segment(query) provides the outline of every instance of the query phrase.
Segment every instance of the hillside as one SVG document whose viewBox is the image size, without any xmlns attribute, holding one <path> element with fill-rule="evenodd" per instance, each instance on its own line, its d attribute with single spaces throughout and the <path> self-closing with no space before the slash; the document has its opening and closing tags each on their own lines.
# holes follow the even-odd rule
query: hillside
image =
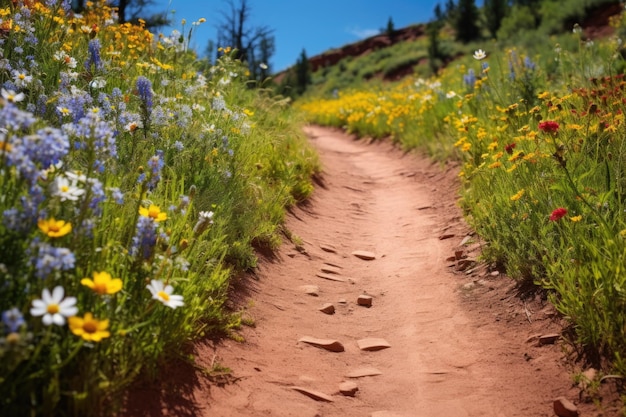
<svg viewBox="0 0 626 417">
<path fill-rule="evenodd" d="M 345 87 L 346 82 L 351 83 L 377 78 L 387 81 L 396 81 L 407 75 L 416 74 L 423 76 L 430 73 L 428 54 L 428 40 L 426 31 L 427 23 L 421 23 L 394 30 L 392 35 L 383 33 L 309 57 L 309 68 L 313 75 L 313 85 L 323 85 L 322 92 L 327 92 L 333 89 Z M 623 6 L 619 2 L 592 8 L 582 22 L 566 22 L 564 26 L 571 27 L 575 23 L 579 23 L 588 39 L 593 39 L 610 36 L 613 32 L 608 20 L 622 11 Z M 475 48 L 480 48 L 479 44 L 464 44 L 454 41 L 450 27 L 442 31 L 440 48 L 445 56 L 439 64 L 444 67 L 458 57 L 473 52 Z M 343 74 L 349 79 L 331 87 L 326 86 L 326 80 L 331 73 Z M 287 74 L 295 67 L 291 67 L 275 75 L 273 80 L 278 84 L 284 82 Z M 504 44 L 512 43 L 504 40 Z"/>
</svg>

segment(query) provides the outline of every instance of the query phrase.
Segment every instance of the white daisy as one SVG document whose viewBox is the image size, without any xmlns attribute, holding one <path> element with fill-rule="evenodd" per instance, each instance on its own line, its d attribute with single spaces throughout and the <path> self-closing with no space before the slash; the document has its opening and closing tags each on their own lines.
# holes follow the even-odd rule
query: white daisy
<svg viewBox="0 0 626 417">
<path fill-rule="evenodd" d="M 170 284 L 166 285 L 160 280 L 151 280 L 151 283 L 146 287 L 151 293 L 153 297 L 151 298 L 161 301 L 165 305 L 173 309 L 184 305 L 183 296 L 179 295 L 172 294 L 173 288 Z"/>
<path fill-rule="evenodd" d="M 54 195 L 60 197 L 61 201 L 67 201 L 65 200 L 76 201 L 81 196 L 85 193 L 85 190 L 77 187 L 75 182 L 70 182 L 70 179 L 65 176 L 61 175 L 56 178 L 55 183 L 55 190 L 53 190 Z"/>
<path fill-rule="evenodd" d="M 47 326 L 53 324 L 60 326 L 64 325 L 67 317 L 75 316 L 79 310 L 75 305 L 77 301 L 75 297 L 68 297 L 64 298 L 64 288 L 61 286 L 56 286 L 51 293 L 47 288 L 43 290 L 41 299 L 37 299 L 32 302 L 32 307 L 29 313 L 33 316 L 43 316 L 42 320 L 43 324 Z"/>
<path fill-rule="evenodd" d="M 481 60 L 487 57 L 487 55 L 485 51 L 481 49 L 479 49 L 475 51 L 473 55 L 474 59 L 479 60 Z"/>
<path fill-rule="evenodd" d="M 13 73 L 13 78 L 14 84 L 18 87 L 25 87 L 32 82 L 33 77 L 25 72 L 24 71 L 20 71 L 14 70 Z"/>
<path fill-rule="evenodd" d="M 11 90 L 7 90 L 3 88 L 2 90 L 1 88 L 1 93 L 2 97 L 8 101 L 13 103 L 23 101 L 25 97 L 24 93 L 16 93 L 15 91 Z"/>
</svg>

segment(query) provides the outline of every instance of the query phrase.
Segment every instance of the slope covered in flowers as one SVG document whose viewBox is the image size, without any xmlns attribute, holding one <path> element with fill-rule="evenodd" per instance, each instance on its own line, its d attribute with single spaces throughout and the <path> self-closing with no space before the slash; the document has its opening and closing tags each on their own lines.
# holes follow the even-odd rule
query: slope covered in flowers
<svg viewBox="0 0 626 417">
<path fill-rule="evenodd" d="M 116 24 L 114 12 L 103 4 L 89 4 L 83 15 L 72 14 L 68 1 L 15 1 L 0 7 L 0 212 L 0 312 L 0 409 L 3 415 L 95 415 L 114 410 L 122 393 L 139 373 L 158 374 L 158 365 L 176 355 L 184 345 L 211 329 L 225 330 L 237 324 L 237 316 L 225 314 L 223 306 L 232 272 L 248 268 L 255 264 L 254 247 L 274 247 L 279 241 L 285 207 L 307 196 L 312 189 L 309 179 L 319 165 L 298 128 L 298 117 L 282 103 L 246 85 L 245 68 L 226 51 L 223 57 L 205 73 L 200 73 L 194 56 L 185 46 L 201 19 L 169 37 L 156 37 L 140 26 Z"/>
<path fill-rule="evenodd" d="M 331 97 L 310 97 L 297 103 L 312 122 L 340 127 L 354 133 L 380 138 L 389 137 L 407 149 L 420 148 L 442 161 L 452 159 L 461 161 L 461 204 L 471 225 L 488 242 L 483 252 L 486 260 L 505 267 L 511 276 L 543 286 L 560 312 L 571 321 L 577 344 L 609 360 L 603 371 L 626 375 L 626 153 L 624 56 L 623 39 L 625 18 L 623 14 L 613 20 L 617 35 L 609 39 L 592 41 L 583 37 L 580 27 L 532 50 L 512 49 L 503 50 L 494 42 L 450 66 L 431 79 L 405 79 L 400 83 L 369 90 L 346 89 Z"/>
</svg>

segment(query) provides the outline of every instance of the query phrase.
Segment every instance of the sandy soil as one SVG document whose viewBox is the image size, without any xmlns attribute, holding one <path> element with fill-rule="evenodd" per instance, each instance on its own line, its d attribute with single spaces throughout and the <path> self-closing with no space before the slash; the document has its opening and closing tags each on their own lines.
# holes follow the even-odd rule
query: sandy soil
<svg viewBox="0 0 626 417">
<path fill-rule="evenodd" d="M 442 168 L 414 154 L 405 154 L 388 143 L 360 141 L 334 130 L 310 126 L 305 130 L 320 153 L 324 170 L 312 199 L 291 211 L 286 226 L 300 241 L 299 246 L 287 242 L 273 257 L 262 257 L 257 271 L 242 280 L 232 306 L 242 309 L 255 325 L 242 328 L 243 344 L 230 339 L 200 342 L 195 348 L 198 368 L 228 367 L 232 373 L 211 372 L 209 379 L 193 369 L 177 367 L 157 386 L 139 387 L 130 399 L 126 415 L 170 416 L 250 416 L 345 417 L 554 416 L 553 399 L 563 396 L 576 405 L 581 416 L 618 416 L 614 401 L 605 404 L 601 412 L 573 382 L 572 373 L 579 370 L 563 337 L 541 345 L 538 336 L 561 335 L 564 323 L 539 293 L 522 296 L 511 279 L 477 260 L 481 245 L 466 225 L 456 204 L 456 167 Z M 336 352 L 300 340 L 306 338 L 327 339 Z M 356 251 L 367 251 L 376 258 L 367 261 L 352 254 Z M 371 307 L 357 304 L 360 295 L 371 296 Z M 373 343 L 378 350 L 361 350 L 364 339 Z M 330 302 L 335 314 L 326 314 L 319 309 Z M 355 371 L 373 375 L 350 378 Z"/>
</svg>

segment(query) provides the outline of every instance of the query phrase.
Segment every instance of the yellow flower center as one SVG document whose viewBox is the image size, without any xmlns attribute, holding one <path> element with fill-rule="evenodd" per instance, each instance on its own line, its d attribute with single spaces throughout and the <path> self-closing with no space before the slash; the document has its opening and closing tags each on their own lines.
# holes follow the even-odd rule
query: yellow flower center
<svg viewBox="0 0 626 417">
<path fill-rule="evenodd" d="M 169 301 L 170 297 L 169 296 L 166 292 L 162 291 L 159 291 L 157 295 L 162 299 L 165 301 Z"/>
<path fill-rule="evenodd" d="M 149 217 L 156 218 L 158 217 L 160 213 L 160 209 L 159 208 L 151 207 L 149 209 Z"/>
<path fill-rule="evenodd" d="M 69 191 L 69 186 L 65 185 L 61 186 L 61 191 L 64 192 L 64 193 Z"/>
<path fill-rule="evenodd" d="M 107 287 L 106 283 L 100 282 L 94 282 L 93 288 L 94 289 L 92 290 L 101 295 L 103 295 L 107 293 Z"/>
<path fill-rule="evenodd" d="M 50 314 L 57 314 L 60 310 L 59 305 L 57 304 L 49 304 L 47 307 L 47 312 Z"/>
<path fill-rule="evenodd" d="M 84 322 L 82 328 L 86 333 L 95 333 L 98 331 L 98 327 L 96 322 L 94 321 L 89 320 Z"/>
</svg>

